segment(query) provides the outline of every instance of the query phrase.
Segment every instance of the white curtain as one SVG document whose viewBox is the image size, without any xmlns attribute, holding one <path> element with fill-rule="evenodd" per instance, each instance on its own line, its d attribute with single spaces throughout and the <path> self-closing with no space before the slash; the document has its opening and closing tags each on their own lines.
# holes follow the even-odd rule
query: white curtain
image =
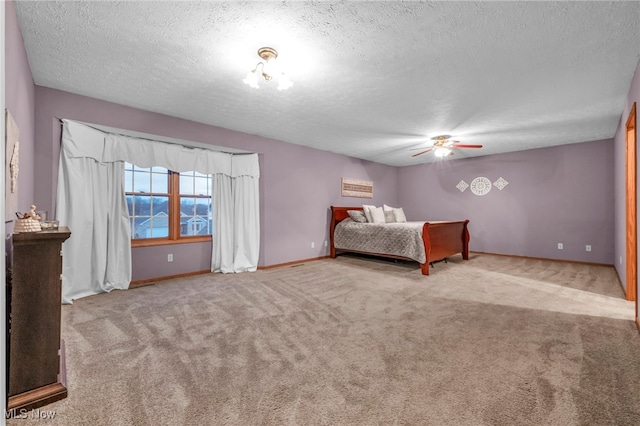
<svg viewBox="0 0 640 426">
<path fill-rule="evenodd" d="M 195 148 L 174 144 L 106 133 L 102 162 L 126 161 L 135 164 L 140 167 L 160 166 L 178 172 L 195 171 L 206 174 L 218 174 L 231 175 L 232 159 L 235 155 L 199 148 Z"/>
<path fill-rule="evenodd" d="M 212 271 L 225 273 L 252 272 L 257 270 L 260 240 L 259 209 L 259 163 L 257 154 L 233 156 L 231 160 L 231 176 L 221 175 L 216 175 L 214 179 L 213 205 L 214 213 L 214 229 L 212 255 Z"/>
<path fill-rule="evenodd" d="M 234 157 L 232 163 L 233 185 L 234 225 L 233 229 L 234 245 L 233 272 L 239 272 L 256 271 L 259 253 L 259 237 L 260 233 L 259 214 L 259 180 L 256 176 L 259 172 L 255 169 L 258 165 L 257 153 L 254 159 L 250 156 Z"/>
<path fill-rule="evenodd" d="M 211 271 L 227 273 L 234 272 L 233 261 L 234 256 L 232 248 L 233 246 L 233 218 L 232 177 L 227 175 L 217 174 L 213 176 L 212 188 L 213 218 L 212 252 Z"/>
<path fill-rule="evenodd" d="M 257 269 L 259 254 L 259 163 L 257 154 L 245 154 L 235 155 L 198 148 L 107 133 L 70 120 L 63 120 L 63 134 L 58 184 L 57 217 L 61 224 L 69 226 L 73 236 L 64 244 L 63 303 L 70 303 L 73 299 L 116 289 L 126 289 L 131 279 L 131 253 L 129 219 L 123 183 L 123 165 L 125 161 L 143 167 L 160 166 L 177 172 L 194 171 L 213 175 L 213 218 L 214 222 L 211 270 L 224 273 L 253 271 Z"/>
<path fill-rule="evenodd" d="M 131 258 L 130 233 L 127 205 L 123 189 L 124 164 L 120 162 L 108 163 L 100 163 L 93 158 L 80 155 L 77 142 L 84 141 L 85 154 L 96 153 L 104 138 L 100 133 L 88 128 L 76 128 L 65 126 L 63 130 L 59 174 L 57 200 L 57 218 L 61 224 L 69 226 L 73 235 L 63 246 L 62 303 L 71 303 L 75 299 L 115 289 L 127 289 L 131 279 Z"/>
</svg>

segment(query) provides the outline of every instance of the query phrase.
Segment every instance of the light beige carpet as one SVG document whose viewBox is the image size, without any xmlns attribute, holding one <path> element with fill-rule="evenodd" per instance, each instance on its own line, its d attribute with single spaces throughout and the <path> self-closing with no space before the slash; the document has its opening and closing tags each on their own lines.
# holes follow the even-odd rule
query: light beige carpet
<svg viewBox="0 0 640 426">
<path fill-rule="evenodd" d="M 614 268 L 476 254 L 468 262 L 455 255 L 448 264 L 437 263 L 428 277 L 421 275 L 417 264 L 350 256 L 311 262 L 302 265 L 234 275 L 204 275 L 85 298 L 63 308 L 63 337 L 66 341 L 69 397 L 41 409 L 55 411 L 54 421 L 10 419 L 9 425 L 402 425 L 640 425 L 640 336 L 633 320 L 633 303 L 625 301 Z"/>
</svg>

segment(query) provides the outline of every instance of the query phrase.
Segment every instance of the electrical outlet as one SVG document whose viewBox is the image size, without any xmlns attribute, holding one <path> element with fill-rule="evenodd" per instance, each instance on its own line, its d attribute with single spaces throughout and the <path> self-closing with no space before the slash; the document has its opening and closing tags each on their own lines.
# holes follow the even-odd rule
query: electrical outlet
<svg viewBox="0 0 640 426">
<path fill-rule="evenodd" d="M 622 265 L 622 256 L 620 256 L 619 259 L 619 264 Z"/>
<path fill-rule="evenodd" d="M 559 248 L 557 249 L 563 249 L 563 243 L 558 243 L 557 247 Z"/>
<path fill-rule="evenodd" d="M 168 254 L 167 256 L 167 260 L 168 262 L 172 262 L 173 260 L 173 254 Z"/>
<path fill-rule="evenodd" d="M 324 242 L 324 246 L 327 247 L 328 246 L 328 242 L 326 239 Z"/>
<path fill-rule="evenodd" d="M 311 242 L 311 247 L 312 249 L 315 248 L 315 242 Z"/>
<path fill-rule="evenodd" d="M 591 245 L 586 245 L 586 250 L 587 252 L 591 252 Z"/>
</svg>

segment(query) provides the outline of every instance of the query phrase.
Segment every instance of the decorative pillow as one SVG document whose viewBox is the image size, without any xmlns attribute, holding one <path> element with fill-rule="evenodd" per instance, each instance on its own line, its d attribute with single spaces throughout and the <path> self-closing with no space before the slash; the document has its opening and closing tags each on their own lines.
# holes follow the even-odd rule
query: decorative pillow
<svg viewBox="0 0 640 426">
<path fill-rule="evenodd" d="M 372 217 L 372 222 L 375 223 L 385 223 L 385 216 L 384 211 L 382 207 L 377 207 L 373 209 L 369 209 Z"/>
<path fill-rule="evenodd" d="M 385 216 L 393 217 L 393 220 L 387 220 L 387 222 L 407 222 L 407 221 L 406 217 L 402 208 L 395 208 L 385 204 L 384 203 L 383 208 L 385 212 Z"/>
<path fill-rule="evenodd" d="M 347 212 L 352 220 L 356 222 L 363 223 L 367 222 L 367 219 L 363 211 L 357 210 L 348 210 Z"/>
<path fill-rule="evenodd" d="M 391 223 L 395 222 L 395 217 L 394 212 L 393 210 L 383 209 L 385 217 L 385 222 L 387 223 Z"/>
<path fill-rule="evenodd" d="M 402 208 L 398 208 L 393 210 L 394 215 L 396 223 L 397 222 L 407 222 L 407 220 L 404 212 Z"/>
<path fill-rule="evenodd" d="M 373 205 L 363 205 L 363 210 L 366 218 L 368 222 L 373 222 L 370 211 L 370 209 L 374 209 L 377 207 Z"/>
</svg>

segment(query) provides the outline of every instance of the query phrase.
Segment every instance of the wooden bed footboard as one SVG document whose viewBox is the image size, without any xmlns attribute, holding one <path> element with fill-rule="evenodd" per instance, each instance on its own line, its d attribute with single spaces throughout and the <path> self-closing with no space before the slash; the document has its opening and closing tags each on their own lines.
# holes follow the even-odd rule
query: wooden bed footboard
<svg viewBox="0 0 640 426">
<path fill-rule="evenodd" d="M 425 248 L 426 262 L 420 266 L 424 275 L 429 275 L 429 267 L 430 263 L 444 259 L 449 256 L 456 254 L 461 253 L 464 260 L 469 260 L 469 254 L 468 247 L 470 239 L 468 228 L 469 220 L 464 221 L 448 222 L 425 222 L 422 235 Z"/>
<path fill-rule="evenodd" d="M 464 260 L 468 260 L 469 256 L 469 247 L 470 235 L 468 229 L 469 220 L 462 221 L 447 221 L 425 222 L 423 226 L 422 237 L 425 250 L 426 261 L 420 265 L 422 274 L 429 275 L 429 268 L 431 263 L 442 260 L 450 256 L 461 253 Z M 334 233 L 336 225 L 341 221 L 349 217 L 347 210 L 363 210 L 363 207 L 341 207 L 331 206 L 330 239 L 330 258 L 336 258 L 337 252 L 334 242 Z M 364 253 L 384 257 L 406 259 L 404 257 L 375 253 Z M 349 250 L 342 250 L 348 253 Z"/>
</svg>

